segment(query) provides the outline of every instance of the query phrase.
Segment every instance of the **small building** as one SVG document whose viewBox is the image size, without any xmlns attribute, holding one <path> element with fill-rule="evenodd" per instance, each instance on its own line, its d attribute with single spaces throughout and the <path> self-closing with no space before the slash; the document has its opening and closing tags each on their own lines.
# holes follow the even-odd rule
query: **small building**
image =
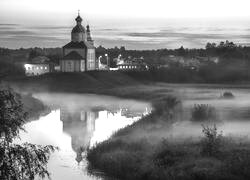
<svg viewBox="0 0 250 180">
<path fill-rule="evenodd" d="M 50 58 L 48 58 L 44 56 L 39 56 L 34 58 L 29 62 L 24 64 L 25 72 L 26 76 L 36 76 L 51 72 L 55 71 L 54 70 L 52 62 L 51 64 L 49 59 Z"/>
<path fill-rule="evenodd" d="M 126 59 L 122 59 L 121 56 L 118 56 L 117 60 L 117 64 L 118 70 L 128 71 L 129 70 L 147 70 L 148 67 L 147 66 L 143 61 L 144 60 L 143 57 L 139 58 L 135 58 L 131 59 L 131 58 Z"/>
<path fill-rule="evenodd" d="M 70 42 L 64 46 L 63 47 L 63 57 L 60 61 L 60 71 L 65 72 L 81 72 L 94 70 L 98 69 L 98 63 L 96 59 L 94 42 L 91 37 L 90 33 L 90 29 L 89 25 L 86 26 L 86 30 L 82 25 L 82 19 L 79 14 L 78 15 L 75 20 L 76 20 L 76 26 L 72 29 L 71 36 L 71 42 Z"/>
<path fill-rule="evenodd" d="M 145 66 L 142 65 L 137 63 L 126 63 L 122 64 L 118 64 L 117 67 L 118 65 L 118 70 L 145 70 L 146 69 Z"/>
</svg>

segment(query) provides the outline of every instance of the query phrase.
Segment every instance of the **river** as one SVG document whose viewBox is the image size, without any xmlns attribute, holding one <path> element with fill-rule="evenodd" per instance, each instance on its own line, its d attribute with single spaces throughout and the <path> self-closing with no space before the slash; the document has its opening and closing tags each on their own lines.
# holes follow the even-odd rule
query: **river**
<svg viewBox="0 0 250 180">
<path fill-rule="evenodd" d="M 131 124 L 139 119 L 144 115 L 148 114 L 151 108 L 150 103 L 132 100 L 126 100 L 113 97 L 87 94 L 81 95 L 73 94 L 41 93 L 39 94 L 34 94 L 34 97 L 38 98 L 46 105 L 50 107 L 51 112 L 45 116 L 39 118 L 26 124 L 25 127 L 26 132 L 21 132 L 20 136 L 22 142 L 28 142 L 41 145 L 53 145 L 59 147 L 59 150 L 52 154 L 48 164 L 48 169 L 51 174 L 51 179 L 54 180 L 88 180 L 101 179 L 88 173 L 87 168 L 87 162 L 85 158 L 86 153 L 86 149 L 93 146 L 97 143 L 105 140 L 111 136 L 117 130 Z"/>
<path fill-rule="evenodd" d="M 58 146 L 60 150 L 52 154 L 48 164 L 48 169 L 51 173 L 52 180 L 87 180 L 102 179 L 87 172 L 86 149 L 109 138 L 114 132 L 138 120 L 151 111 L 151 107 L 150 103 L 133 100 L 127 100 L 108 96 L 85 94 L 80 95 L 75 94 L 41 93 L 39 94 L 34 94 L 34 96 L 42 101 L 51 108 L 51 112 L 47 115 L 30 122 L 25 125 L 26 132 L 21 132 L 21 141 L 44 145 L 48 144 Z M 163 132 L 159 132 L 159 134 L 175 139 L 180 138 L 200 138 L 202 135 L 202 125 L 205 122 L 195 122 L 191 121 L 191 111 L 195 104 L 207 104 L 215 108 L 218 120 L 216 124 L 219 131 L 222 131 L 223 135 L 238 137 L 249 140 L 250 134 L 250 92 L 249 88 L 225 88 L 221 86 L 202 86 L 164 85 L 161 93 L 169 93 L 168 89 L 173 89 L 173 94 L 181 100 L 181 115 L 178 120 L 169 124 L 169 128 Z M 222 93 L 226 91 L 233 92 L 234 98 L 226 99 L 221 97 Z"/>
</svg>

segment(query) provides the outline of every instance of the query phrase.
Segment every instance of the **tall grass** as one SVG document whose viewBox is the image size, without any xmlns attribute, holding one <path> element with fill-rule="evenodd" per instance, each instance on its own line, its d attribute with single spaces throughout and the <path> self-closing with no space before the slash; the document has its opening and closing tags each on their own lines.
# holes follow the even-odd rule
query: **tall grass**
<svg viewBox="0 0 250 180">
<path fill-rule="evenodd" d="M 223 137 L 222 132 L 219 133 L 215 124 L 214 125 L 213 127 L 205 126 L 203 126 L 203 130 L 202 131 L 204 135 L 204 136 L 201 141 L 201 153 L 204 155 L 209 156 L 213 156 L 215 157 L 220 155 L 223 142 Z"/>
<path fill-rule="evenodd" d="M 87 154 L 87 158 L 90 163 L 89 167 L 98 169 L 104 172 L 111 177 L 117 178 L 123 180 L 166 180 L 164 179 L 173 180 L 204 180 L 225 180 L 229 179 L 240 180 L 248 180 L 250 177 L 250 145 L 238 143 L 235 141 L 226 142 L 229 140 L 217 131 L 216 125 L 212 127 L 203 127 L 203 131 L 204 137 L 199 141 L 187 140 L 179 142 L 174 142 L 164 139 L 156 144 L 152 143 L 149 139 L 138 139 L 134 141 L 128 141 L 125 139 L 115 138 L 107 140 L 88 150 Z"/>
</svg>

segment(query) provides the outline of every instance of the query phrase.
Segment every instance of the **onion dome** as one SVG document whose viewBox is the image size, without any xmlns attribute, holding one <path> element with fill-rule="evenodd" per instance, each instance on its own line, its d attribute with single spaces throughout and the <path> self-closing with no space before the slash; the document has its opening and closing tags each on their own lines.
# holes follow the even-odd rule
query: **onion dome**
<svg viewBox="0 0 250 180">
<path fill-rule="evenodd" d="M 85 33 L 85 28 L 81 25 L 82 19 L 80 15 L 78 13 L 78 15 L 75 20 L 76 20 L 76 26 L 72 29 L 72 33 Z"/>
<path fill-rule="evenodd" d="M 72 29 L 72 33 L 85 33 L 85 28 L 81 25 L 77 25 Z"/>
<path fill-rule="evenodd" d="M 78 42 L 85 41 L 86 37 L 85 32 L 85 28 L 81 25 L 82 19 L 78 11 L 78 15 L 75 19 L 76 22 L 76 26 L 72 29 L 71 36 L 71 40 L 75 42 Z"/>
<path fill-rule="evenodd" d="M 82 19 L 80 15 L 78 13 L 78 15 L 75 20 L 77 20 L 75 21 L 81 23 L 82 21 Z"/>
</svg>

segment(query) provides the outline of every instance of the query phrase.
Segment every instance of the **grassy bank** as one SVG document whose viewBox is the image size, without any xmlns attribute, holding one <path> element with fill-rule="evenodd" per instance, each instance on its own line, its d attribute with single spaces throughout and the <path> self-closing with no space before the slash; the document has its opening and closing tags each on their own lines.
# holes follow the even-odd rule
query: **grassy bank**
<svg viewBox="0 0 250 180">
<path fill-rule="evenodd" d="M 5 79 L 5 82 L 9 84 L 16 89 L 23 91 L 34 92 L 44 92 L 48 91 L 57 92 L 69 92 L 76 93 L 97 92 L 102 91 L 106 89 L 109 89 L 114 87 L 131 85 L 140 84 L 139 82 L 132 78 L 122 73 L 116 72 L 110 72 L 94 71 L 96 72 L 78 73 L 55 73 L 40 75 L 42 76 L 28 77 L 23 76 L 21 77 L 14 77 Z"/>
<path fill-rule="evenodd" d="M 172 97 L 168 97 L 158 101 L 154 104 L 155 110 L 150 114 L 139 121 L 117 132 L 109 139 L 95 146 L 88 151 L 87 158 L 90 163 L 89 169 L 98 169 L 115 178 L 127 180 L 163 180 L 167 179 L 172 180 L 222 180 L 230 179 L 235 180 L 250 179 L 250 174 L 247 168 L 250 168 L 250 144 L 243 140 L 229 138 L 218 132 L 215 126 L 203 126 L 203 134 L 201 126 L 201 138 L 197 139 L 176 139 L 166 138 L 166 133 L 171 126 L 178 118 L 178 113 L 181 105 L 179 101 Z"/>
<path fill-rule="evenodd" d="M 35 98 L 28 94 L 22 94 L 21 97 L 22 102 L 24 106 L 24 111 L 28 113 L 28 116 L 29 120 L 38 119 L 40 116 L 45 115 L 50 112 L 50 109 L 46 106 L 39 100 Z"/>
</svg>

